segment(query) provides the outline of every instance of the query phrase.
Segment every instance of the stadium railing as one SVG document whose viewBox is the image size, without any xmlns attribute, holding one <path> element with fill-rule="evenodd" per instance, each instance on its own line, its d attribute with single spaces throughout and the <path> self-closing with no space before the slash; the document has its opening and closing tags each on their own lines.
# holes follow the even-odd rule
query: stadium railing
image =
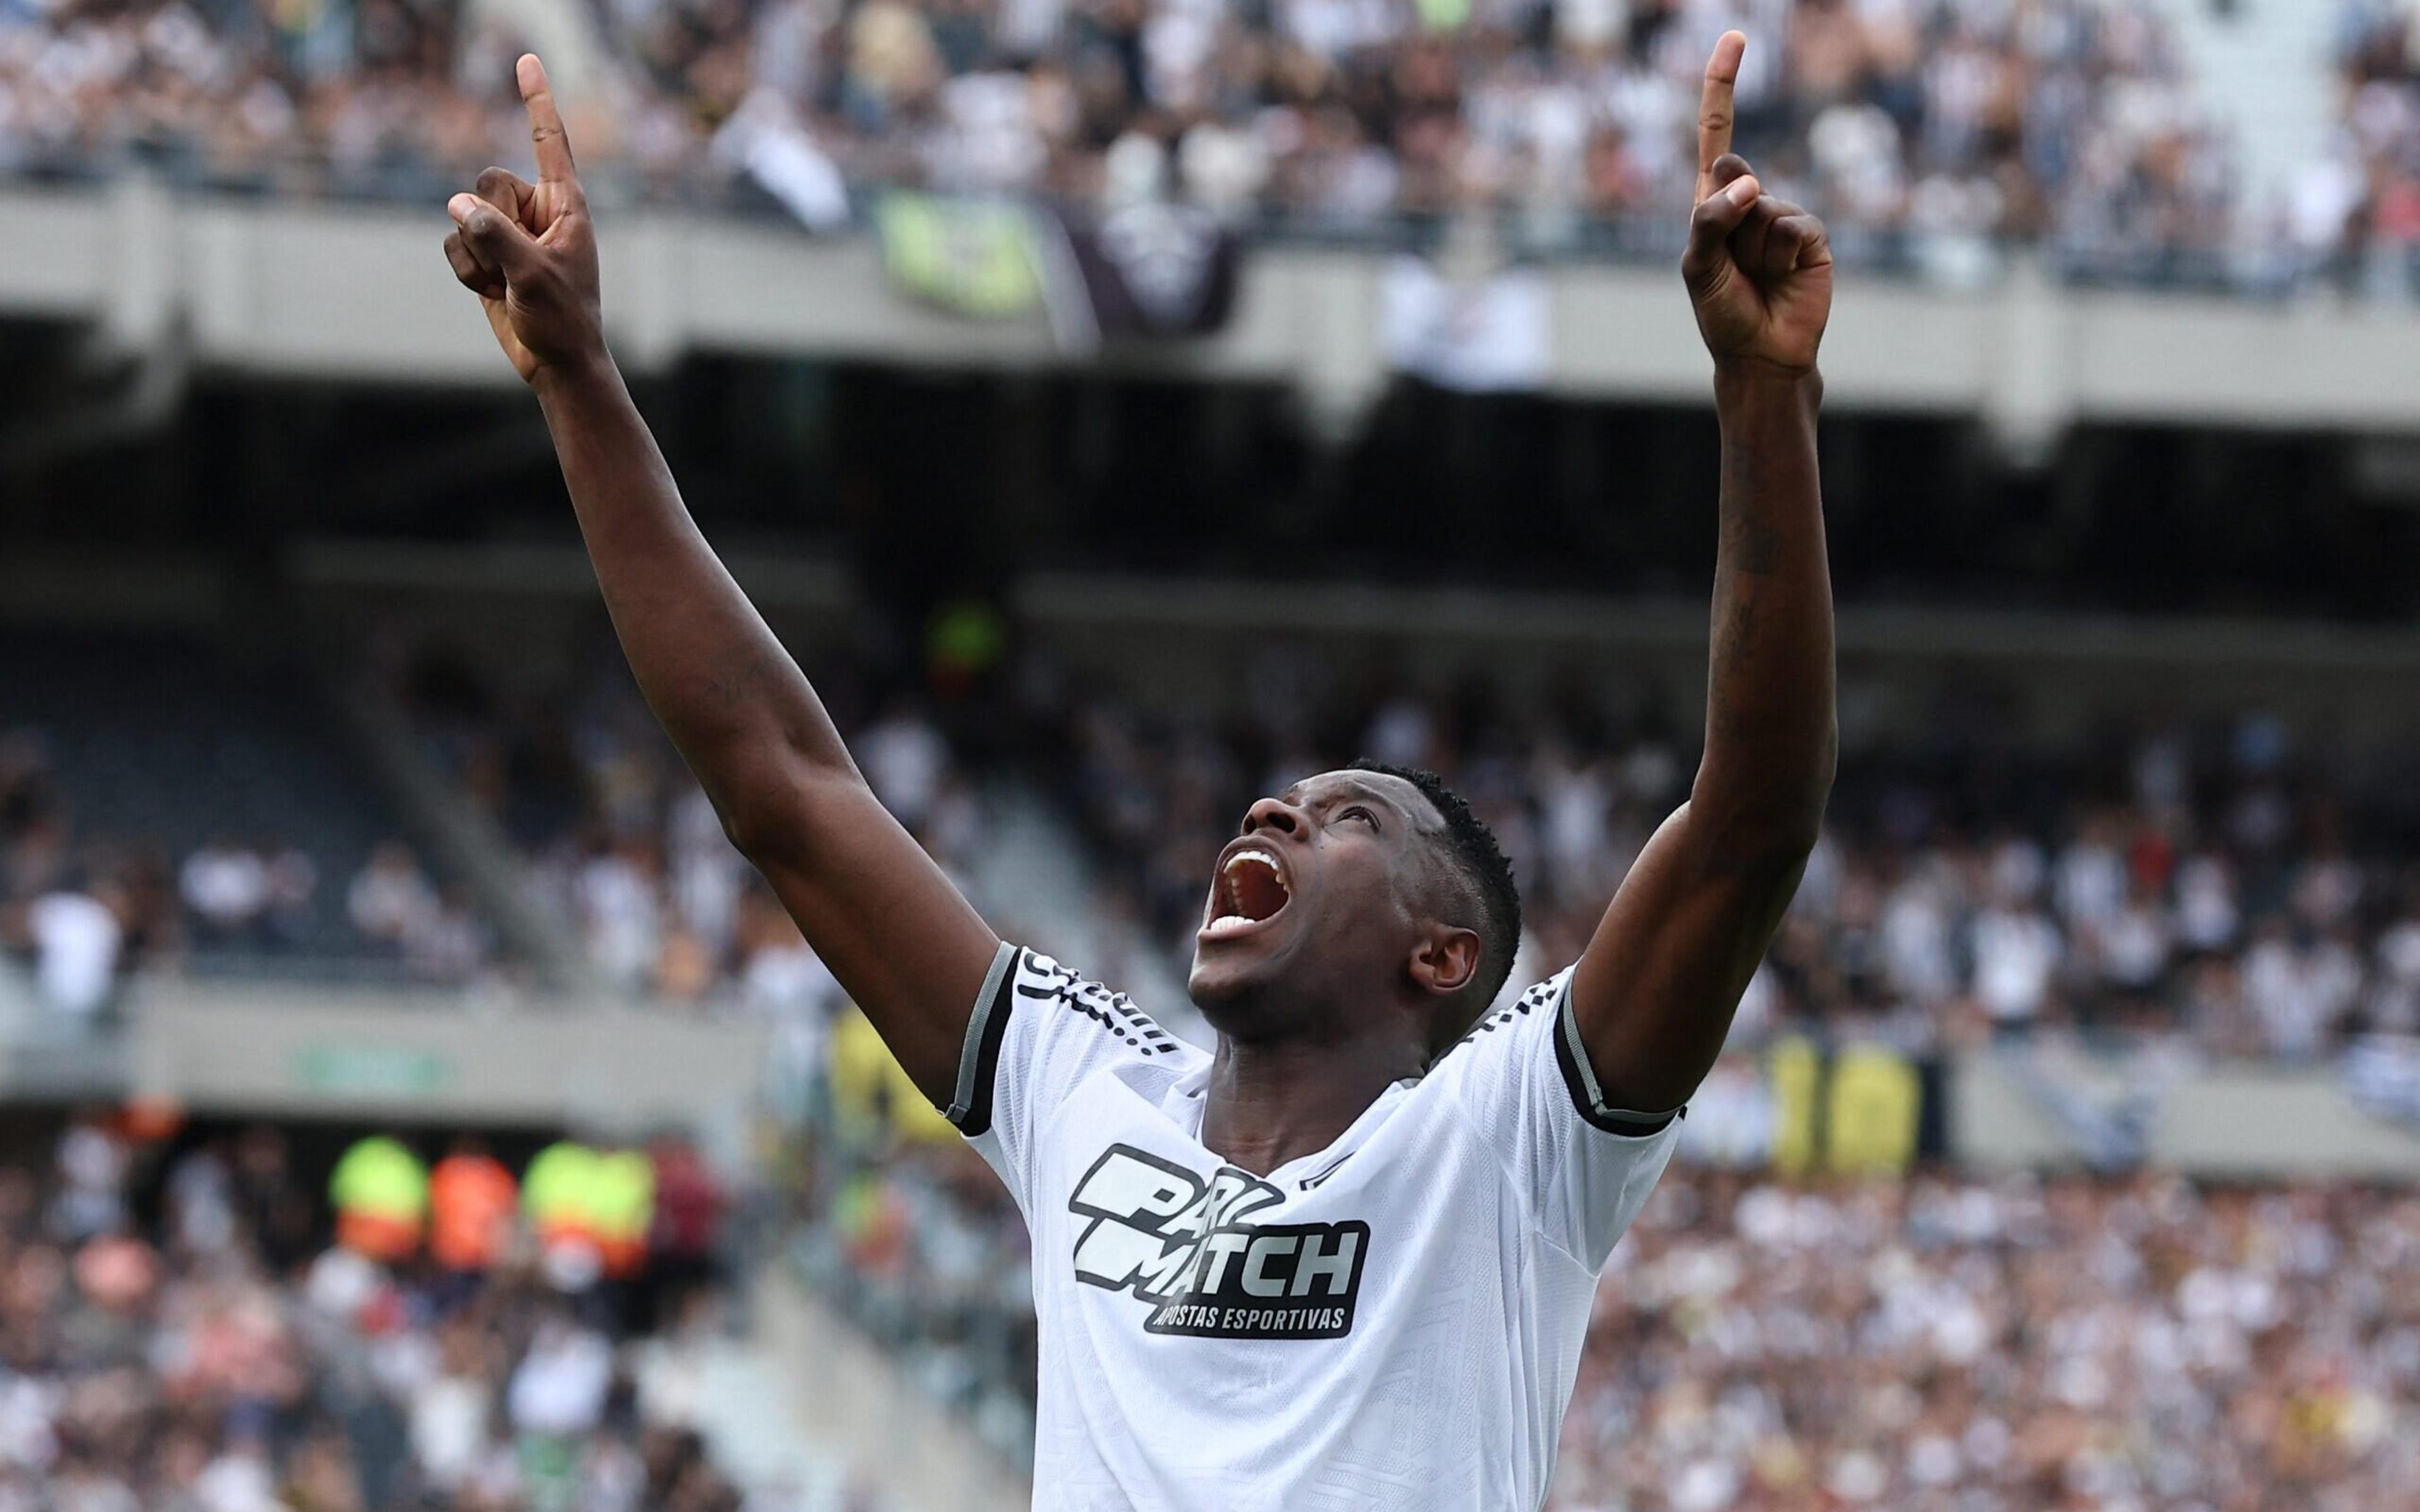
<svg viewBox="0 0 2420 1512">
<path fill-rule="evenodd" d="M 2012 260 L 2008 276 L 1965 289 L 1882 277 L 1846 279 L 1824 364 L 1834 409 L 1977 416 L 2018 448 L 2037 447 L 2077 420 L 2210 423 L 2261 428 L 2391 431 L 2420 427 L 2420 312 L 2319 294 L 2279 302 L 2063 285 L 2039 255 Z M 177 192 L 155 180 L 126 178 L 100 187 L 0 190 L 0 315 L 91 328 L 104 351 L 267 375 L 498 387 L 513 378 L 434 248 L 445 225 L 435 198 L 423 208 L 344 207 Z M 857 232 L 820 238 L 759 221 L 609 207 L 605 273 L 616 353 L 635 372 L 662 372 L 689 354 L 805 356 L 985 371 L 1046 368 L 1087 360 L 1059 346 L 1041 309 L 1001 319 L 970 320 L 908 299 L 889 285 L 876 240 Z M 1349 419 L 1376 395 L 1391 371 L 1385 280 L 1401 255 L 1270 244 L 1245 256 L 1234 318 L 1214 336 L 1135 344 L 1119 355 L 1135 372 L 1297 386 L 1319 412 Z M 1644 264 L 1570 263 L 1543 268 L 1547 338 L 1532 387 L 1552 394 L 1696 403 L 1703 396 L 1704 357 L 1669 270 Z"/>
</svg>

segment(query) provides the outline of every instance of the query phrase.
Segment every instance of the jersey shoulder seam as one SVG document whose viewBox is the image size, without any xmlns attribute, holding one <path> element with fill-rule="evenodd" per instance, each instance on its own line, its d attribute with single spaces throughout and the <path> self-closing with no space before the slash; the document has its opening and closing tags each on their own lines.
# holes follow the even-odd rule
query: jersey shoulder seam
<svg viewBox="0 0 2420 1512">
<path fill-rule="evenodd" d="M 1121 1041 L 1146 1061 L 1155 1057 L 1177 1057 L 1186 1045 L 1133 1003 L 1130 996 L 1086 978 L 1048 957 L 1028 949 L 1017 971 L 1015 991 L 1019 997 L 1037 1001 L 1045 1009 L 1053 1006 L 1092 1021 L 1113 1041 Z M 1028 981 L 1028 973 L 1040 980 Z"/>
<path fill-rule="evenodd" d="M 1111 990 L 1043 953 L 1026 947 L 1014 975 L 1016 995 L 1030 1001 L 1036 1016 L 1066 1011 L 1092 1022 L 1112 1044 L 1109 1053 L 1130 1064 L 1162 1063 L 1172 1068 L 1185 1064 L 1185 1051 L 1196 1049 L 1171 1034 L 1133 1003 L 1128 995 Z M 1029 1119 L 1028 1162 L 1038 1162 L 1052 1132 L 1072 1105 L 1077 1088 L 1104 1068 L 1099 1065 L 1069 1084 L 1048 1107 Z"/>
<path fill-rule="evenodd" d="M 1493 1137 L 1480 1123 L 1457 1087 L 1446 1090 L 1456 1116 L 1471 1137 L 1486 1148 L 1501 1180 L 1526 1218 L 1528 1228 L 1544 1243 L 1573 1263 L 1586 1268 L 1583 1261 L 1550 1232 L 1541 1211 L 1524 1188 L 1501 1141 Z M 1488 1011 L 1447 1054 L 1455 1054 L 1484 1029 L 1507 1027 L 1553 998 L 1551 995 L 1537 1004 L 1529 999 L 1552 984 L 1555 979 L 1551 979 L 1526 990 L 1512 1007 Z M 1505 1070 L 1509 1073 L 1514 1069 L 1509 1058 Z"/>
</svg>

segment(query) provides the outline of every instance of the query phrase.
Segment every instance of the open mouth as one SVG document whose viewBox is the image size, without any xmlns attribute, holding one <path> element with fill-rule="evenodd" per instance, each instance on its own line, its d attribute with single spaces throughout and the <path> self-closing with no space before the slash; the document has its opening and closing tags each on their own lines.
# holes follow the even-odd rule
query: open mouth
<svg viewBox="0 0 2420 1512">
<path fill-rule="evenodd" d="M 1202 939 L 1226 938 L 1248 932 L 1274 918 L 1290 901 L 1290 888 L 1277 856 L 1264 850 L 1247 848 L 1228 856 L 1221 867 L 1213 893 L 1210 918 L 1200 933 Z"/>
</svg>

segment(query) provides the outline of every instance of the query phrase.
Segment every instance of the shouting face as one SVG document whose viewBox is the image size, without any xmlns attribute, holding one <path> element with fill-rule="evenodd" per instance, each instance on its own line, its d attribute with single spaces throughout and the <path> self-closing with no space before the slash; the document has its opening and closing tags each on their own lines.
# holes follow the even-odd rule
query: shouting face
<svg viewBox="0 0 2420 1512">
<path fill-rule="evenodd" d="M 1358 1011 L 1401 1013 L 1403 1002 L 1450 995 L 1465 984 L 1477 965 L 1478 937 L 1460 921 L 1447 922 L 1452 888 L 1443 876 L 1446 823 L 1429 797 L 1411 782 L 1388 773 L 1342 769 L 1313 777 L 1251 805 L 1235 838 L 1221 851 L 1210 883 L 1189 981 L 1190 995 L 1220 1032 L 1248 1037 L 1342 1029 L 1311 1019 L 1344 1004 Z"/>
</svg>

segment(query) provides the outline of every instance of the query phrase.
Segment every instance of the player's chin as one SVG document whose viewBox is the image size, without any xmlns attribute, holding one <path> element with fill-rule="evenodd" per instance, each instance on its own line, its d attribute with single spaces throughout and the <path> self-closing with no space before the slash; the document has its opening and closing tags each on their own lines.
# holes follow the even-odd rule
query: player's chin
<svg viewBox="0 0 2420 1512">
<path fill-rule="evenodd" d="M 1188 995 L 1198 1006 L 1207 1009 L 1247 997 L 1274 976 L 1275 964 L 1264 935 L 1230 939 L 1198 938 L 1187 983 Z"/>
<path fill-rule="evenodd" d="M 1237 960 L 1234 952 L 1221 949 L 1212 942 L 1197 942 L 1188 975 L 1188 991 L 1198 1001 L 1206 991 L 1220 997 L 1246 982 L 1249 975 L 1249 963 Z"/>
</svg>

